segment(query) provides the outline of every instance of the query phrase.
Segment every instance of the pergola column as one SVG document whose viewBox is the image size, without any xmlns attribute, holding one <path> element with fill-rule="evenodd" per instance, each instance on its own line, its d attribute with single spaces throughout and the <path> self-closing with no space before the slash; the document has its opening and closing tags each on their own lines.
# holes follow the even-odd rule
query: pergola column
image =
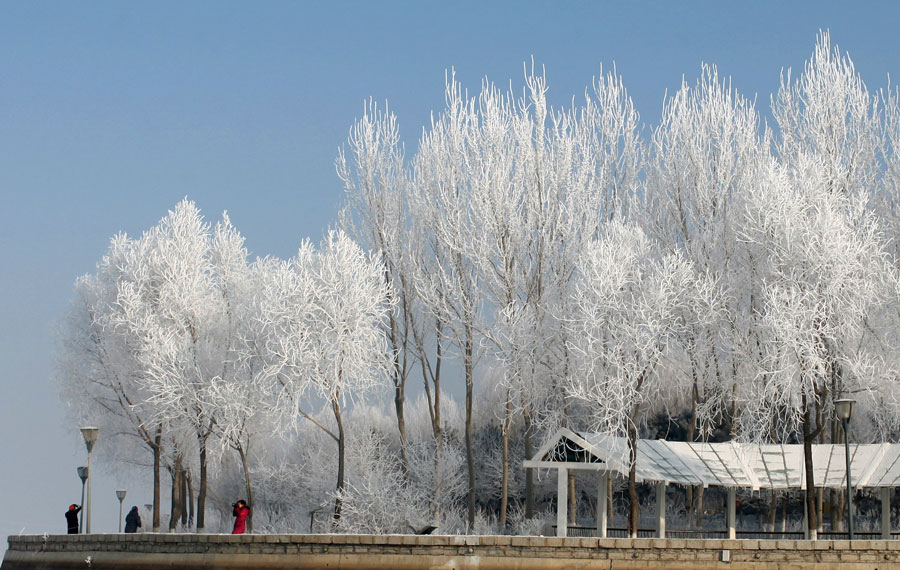
<svg viewBox="0 0 900 570">
<path fill-rule="evenodd" d="M 609 472 L 599 472 L 598 482 L 597 509 L 596 517 L 597 531 L 597 535 L 601 538 L 607 538 L 607 496 Z"/>
<path fill-rule="evenodd" d="M 657 530 L 658 538 L 666 538 L 666 521 L 665 517 L 666 511 L 666 482 L 658 482 L 656 488 L 657 512 Z"/>
<path fill-rule="evenodd" d="M 564 467 L 557 468 L 558 475 L 557 496 L 557 537 L 567 537 L 568 511 L 568 469 Z"/>
<path fill-rule="evenodd" d="M 891 510 L 890 505 L 891 491 L 891 487 L 883 487 L 880 489 L 881 495 L 881 523 L 882 539 L 891 539 Z"/>
<path fill-rule="evenodd" d="M 728 537 L 730 539 L 736 539 L 736 489 L 732 487 L 728 488 L 727 505 L 727 515 Z"/>
</svg>

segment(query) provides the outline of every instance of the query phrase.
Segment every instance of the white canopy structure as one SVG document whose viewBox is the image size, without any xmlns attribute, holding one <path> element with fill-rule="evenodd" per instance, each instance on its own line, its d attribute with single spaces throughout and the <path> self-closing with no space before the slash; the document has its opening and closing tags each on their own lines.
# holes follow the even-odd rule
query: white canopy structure
<svg viewBox="0 0 900 570">
<path fill-rule="evenodd" d="M 657 483 L 659 532 L 662 537 L 665 531 L 664 509 L 665 485 L 716 486 L 729 488 L 729 535 L 734 538 L 734 489 L 805 489 L 806 481 L 802 444 L 776 444 L 766 445 L 731 442 L 717 443 L 672 442 L 660 440 L 639 440 L 637 447 L 636 476 L 638 482 Z M 560 536 L 566 536 L 566 487 L 563 482 L 566 478 L 568 469 L 590 470 L 600 473 L 598 501 L 598 531 L 601 537 L 606 535 L 605 521 L 606 479 L 611 473 L 627 477 L 629 468 L 627 443 L 625 439 L 593 434 L 578 434 L 563 427 L 531 459 L 524 462 L 525 468 L 550 468 L 559 470 L 557 531 Z M 854 487 L 882 488 L 882 511 L 889 516 L 889 491 L 900 483 L 900 444 L 851 444 L 851 482 Z M 820 444 L 812 446 L 815 487 L 842 488 L 846 486 L 845 445 Z M 883 535 L 890 537 L 889 519 L 882 515 Z"/>
</svg>

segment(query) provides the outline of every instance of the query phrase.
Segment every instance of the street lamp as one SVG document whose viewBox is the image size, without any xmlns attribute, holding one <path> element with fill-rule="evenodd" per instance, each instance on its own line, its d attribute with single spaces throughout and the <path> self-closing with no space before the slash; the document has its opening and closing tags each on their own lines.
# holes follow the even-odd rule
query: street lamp
<svg viewBox="0 0 900 570">
<path fill-rule="evenodd" d="M 852 416 L 855 400 L 849 399 L 841 399 L 834 402 L 836 416 L 841 420 L 845 438 L 846 475 L 847 483 L 847 512 L 849 539 L 853 540 L 854 533 L 853 528 L 852 496 L 849 442 L 849 423 Z"/>
<path fill-rule="evenodd" d="M 119 533 L 123 532 L 122 531 L 122 504 L 124 499 L 126 495 L 126 490 L 116 490 L 116 495 L 119 501 L 120 505 L 119 528 Z"/>
<path fill-rule="evenodd" d="M 87 499 L 87 521 L 85 531 L 88 535 L 91 531 L 91 495 L 92 479 L 90 476 L 91 471 L 90 466 L 91 466 L 92 450 L 98 436 L 99 428 L 93 427 L 84 427 L 80 430 L 87 448 L 88 456 Z"/>
<path fill-rule="evenodd" d="M 89 472 L 87 466 L 81 466 L 77 467 L 77 471 L 78 475 L 81 480 L 82 484 L 82 490 L 80 506 L 84 507 L 85 489 L 85 482 L 88 477 Z M 83 507 L 80 514 L 79 530 L 83 533 L 84 529 L 83 525 L 84 523 L 84 512 Z"/>
</svg>

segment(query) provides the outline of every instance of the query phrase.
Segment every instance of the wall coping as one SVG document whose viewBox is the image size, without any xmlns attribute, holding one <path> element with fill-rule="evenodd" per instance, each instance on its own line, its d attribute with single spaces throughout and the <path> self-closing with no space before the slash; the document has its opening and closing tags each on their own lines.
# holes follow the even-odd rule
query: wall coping
<svg viewBox="0 0 900 570">
<path fill-rule="evenodd" d="M 123 543 L 153 543 L 164 549 L 164 544 L 272 544 L 333 545 L 434 546 L 438 547 L 455 546 L 550 548 L 648 549 L 733 550 L 859 550 L 900 551 L 900 540 L 790 540 L 734 539 L 619 538 L 519 536 L 495 535 L 423 535 L 317 534 L 243 534 L 149 533 L 127 534 L 112 533 L 108 534 L 57 535 L 39 534 L 8 536 L 9 550 L 33 550 L 35 546 L 53 547 L 66 550 L 81 549 L 89 543 L 94 548 L 107 545 L 119 550 Z"/>
<path fill-rule="evenodd" d="M 64 570 L 88 567 L 99 570 L 152 570 L 177 567 L 183 570 L 240 569 L 309 569 L 327 567 L 367 570 L 453 568 L 464 570 L 525 570 L 561 567 L 583 570 L 615 568 L 625 570 L 649 568 L 759 570 L 775 568 L 807 569 L 836 568 L 855 570 L 874 568 L 900 570 L 900 540 L 808 540 L 608 538 L 466 535 L 255 534 L 249 535 L 143 533 L 137 534 L 45 535 L 10 536 L 1 570 Z"/>
</svg>

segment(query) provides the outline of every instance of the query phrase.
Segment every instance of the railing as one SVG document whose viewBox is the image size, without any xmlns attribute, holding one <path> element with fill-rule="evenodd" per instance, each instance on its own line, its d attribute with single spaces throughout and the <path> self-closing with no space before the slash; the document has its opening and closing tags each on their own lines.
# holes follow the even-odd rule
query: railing
<svg viewBox="0 0 900 570">
<path fill-rule="evenodd" d="M 818 538 L 824 540 L 845 540 L 849 538 L 848 533 L 846 532 L 828 531 L 819 531 L 817 534 Z M 882 539 L 882 532 L 864 532 L 854 531 L 854 539 L 867 540 L 878 540 Z M 900 532 L 891 532 L 891 539 L 900 538 Z"/>
<path fill-rule="evenodd" d="M 736 539 L 790 540 L 802 540 L 806 537 L 804 531 L 770 531 L 736 530 Z M 698 529 L 672 530 L 666 529 L 666 538 L 699 539 L 728 539 L 728 533 L 727 529 Z M 598 535 L 596 527 L 588 526 L 567 526 L 568 537 L 594 537 Z M 816 534 L 820 540 L 844 540 L 849 538 L 847 532 L 820 531 Z M 627 528 L 607 527 L 607 538 L 629 538 Z M 879 532 L 854 532 L 854 538 L 862 540 L 880 540 L 883 535 Z M 638 538 L 656 538 L 658 534 L 657 530 L 652 528 L 638 528 Z M 891 539 L 900 538 L 900 531 L 891 533 Z M 554 534 L 558 527 L 553 525 Z"/>
</svg>

